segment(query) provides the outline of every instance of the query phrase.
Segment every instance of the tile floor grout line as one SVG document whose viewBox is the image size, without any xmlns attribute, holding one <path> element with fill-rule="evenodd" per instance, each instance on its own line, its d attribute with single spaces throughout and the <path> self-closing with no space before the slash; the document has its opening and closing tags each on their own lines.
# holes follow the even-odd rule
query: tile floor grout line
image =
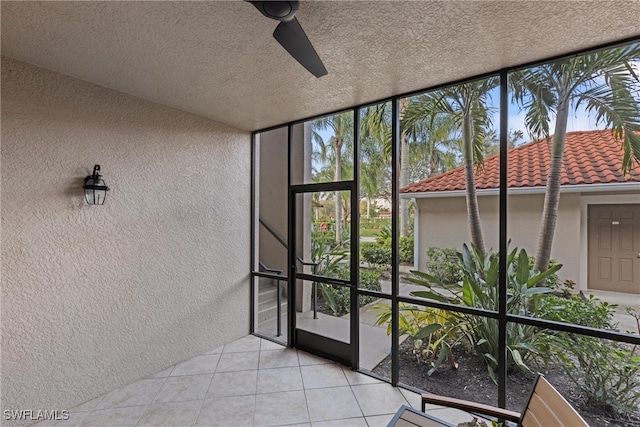
<svg viewBox="0 0 640 427">
<path fill-rule="evenodd" d="M 258 384 L 260 376 L 260 359 L 262 352 L 262 347 L 263 341 L 260 337 L 260 352 L 258 360 L 258 367 L 256 377 L 256 383 L 254 396 L 254 407 L 253 412 L 252 421 L 251 425 L 255 427 L 256 419 L 257 394 Z"/>
<path fill-rule="evenodd" d="M 307 410 L 307 414 L 310 426 L 312 424 L 311 417 L 308 400 L 307 395 L 307 390 L 305 389 L 303 389 L 303 393 L 305 398 L 305 405 Z"/>
<path fill-rule="evenodd" d="M 104 398 L 108 393 L 106 393 L 101 396 L 96 397 L 96 399 L 100 398 L 98 402 L 88 411 L 87 412 L 82 420 L 82 422 L 77 425 L 79 425 L 87 419 L 95 409 L 98 405 Z"/>
<path fill-rule="evenodd" d="M 300 355 L 297 349 L 293 348 L 296 352 L 296 358 L 298 361 L 298 366 L 297 366 L 299 371 L 302 384 L 302 390 L 305 397 L 305 403 L 307 410 L 307 414 L 309 422 L 310 427 L 312 424 L 307 396 L 307 392 L 306 394 L 307 389 L 305 385 L 304 378 L 302 374 L 302 367 L 300 363 Z"/>
<path fill-rule="evenodd" d="M 168 375 L 167 377 L 165 377 L 160 386 L 154 394 L 150 402 L 145 410 L 134 425 L 137 427 L 140 422 L 144 416 L 149 410 L 160 390 L 164 385 L 169 377 Z M 172 367 L 175 368 L 175 365 Z"/>
<path fill-rule="evenodd" d="M 203 398 L 200 404 L 200 407 L 198 411 L 195 419 L 191 425 L 191 426 L 195 426 L 197 423 L 200 416 L 202 412 L 202 409 L 209 393 L 210 388 L 214 378 L 223 353 L 225 345 L 224 345 L 220 353 L 211 377 L 210 382 L 205 393 Z"/>
<path fill-rule="evenodd" d="M 116 409 L 136 408 L 140 406 L 148 406 L 152 404 L 150 403 L 148 404 L 136 405 L 116 406 L 109 408 L 96 409 L 99 403 L 109 394 L 122 389 L 133 383 L 131 383 L 104 394 L 100 400 L 100 402 L 97 402 L 93 408 L 88 411 L 82 411 L 86 413 L 86 414 L 79 426 L 85 422 L 94 412 L 99 411 L 110 411 Z M 148 379 L 154 379 L 154 378 L 142 378 L 134 383 L 140 381 Z M 164 384 L 168 377 L 167 377 L 161 382 Z M 138 420 L 134 426 L 137 425 L 140 420 Z M 147 411 L 145 409 L 144 415 Z M 155 378 L 156 380 L 161 378 Z M 162 385 L 159 387 L 162 388 Z M 160 391 L 160 389 L 157 390 Z M 155 394 L 154 397 L 155 400 Z"/>
<path fill-rule="evenodd" d="M 352 393 L 353 394 L 359 409 L 363 415 L 364 419 L 365 417 L 365 422 L 369 425 L 367 421 L 366 420 L 366 415 L 365 415 L 359 400 L 358 399 L 353 389 L 353 385 L 349 384 L 349 387 Z"/>
</svg>

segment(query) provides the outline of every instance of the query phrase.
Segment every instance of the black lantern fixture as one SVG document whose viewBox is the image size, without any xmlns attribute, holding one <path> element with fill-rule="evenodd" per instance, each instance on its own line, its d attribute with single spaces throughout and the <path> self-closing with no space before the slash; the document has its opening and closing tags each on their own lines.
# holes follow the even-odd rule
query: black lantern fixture
<svg viewBox="0 0 640 427">
<path fill-rule="evenodd" d="M 84 184 L 83 186 L 86 200 L 89 205 L 100 205 L 104 204 L 106 197 L 106 193 L 109 189 L 99 172 L 100 172 L 100 165 L 94 165 L 93 174 L 85 178 Z"/>
</svg>

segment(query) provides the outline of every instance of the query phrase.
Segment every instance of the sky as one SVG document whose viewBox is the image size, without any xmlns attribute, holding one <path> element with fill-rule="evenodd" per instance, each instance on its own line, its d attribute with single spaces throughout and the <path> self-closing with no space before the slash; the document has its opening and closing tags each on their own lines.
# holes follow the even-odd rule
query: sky
<svg viewBox="0 0 640 427">
<path fill-rule="evenodd" d="M 576 131 L 586 131 L 604 128 L 604 124 L 596 125 L 595 115 L 587 113 L 583 104 L 576 109 L 570 110 L 567 127 L 567 132 Z M 530 142 L 532 139 L 525 125 L 525 121 L 526 111 L 521 110 L 519 106 L 515 104 L 514 100 L 510 99 L 508 118 L 508 129 L 511 131 L 521 131 L 524 137 L 521 143 Z M 494 110 L 493 127 L 497 130 L 499 127 L 499 106 L 500 100 L 499 87 L 492 90 L 490 98 L 492 106 Z M 318 132 L 326 142 L 332 136 L 332 132 L 328 130 Z M 555 123 L 555 119 L 552 112 L 549 127 L 551 135 L 554 133 Z M 640 61 L 636 61 L 633 65 L 636 75 L 640 77 Z M 640 103 L 640 93 L 638 93 L 638 99 Z"/>
<path fill-rule="evenodd" d="M 569 115 L 567 127 L 567 131 L 580 131 L 593 130 L 604 127 L 602 125 L 596 128 L 595 119 L 588 114 L 582 105 L 575 111 L 572 110 Z M 509 130 L 519 130 L 523 132 L 525 142 L 530 142 L 531 138 L 528 133 L 525 123 L 526 111 L 520 111 L 520 107 L 511 102 L 509 106 L 508 125 Z M 552 116 L 549 127 L 551 134 L 553 134 L 555 127 L 555 120 Z M 498 125 L 497 121 L 493 124 L 497 127 Z"/>
</svg>

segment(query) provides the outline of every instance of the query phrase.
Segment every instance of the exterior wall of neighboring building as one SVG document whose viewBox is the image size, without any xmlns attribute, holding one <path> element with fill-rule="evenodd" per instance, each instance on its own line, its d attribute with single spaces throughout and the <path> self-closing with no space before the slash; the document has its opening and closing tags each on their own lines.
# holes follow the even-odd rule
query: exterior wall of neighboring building
<svg viewBox="0 0 640 427">
<path fill-rule="evenodd" d="M 2 323 L 2 410 L 64 410 L 249 333 L 250 201 L 250 133 L 7 58 L 2 58 Z M 104 206 L 87 206 L 81 185 L 96 163 L 101 165 L 106 184 L 112 187 Z"/>
<path fill-rule="evenodd" d="M 426 250 L 430 247 L 449 247 L 459 249 L 471 240 L 468 222 L 465 196 L 459 197 L 425 198 L 417 198 L 419 217 L 419 241 L 417 245 L 419 269 L 425 269 L 427 261 Z M 580 234 L 580 195 L 576 193 L 561 194 L 552 254 L 552 258 L 563 264 L 563 268 L 559 272 L 559 277 L 571 279 L 577 282 L 581 279 Z M 508 233 L 511 240 L 511 247 L 524 248 L 530 256 L 535 256 L 538 241 L 540 224 L 543 208 L 544 194 L 513 194 L 508 197 Z M 479 196 L 480 213 L 486 249 L 492 248 L 497 251 L 499 244 L 499 196 Z"/>
<path fill-rule="evenodd" d="M 258 135 L 256 171 L 256 195 L 257 217 L 263 221 L 284 240 L 288 243 L 288 155 L 288 127 L 284 126 Z M 311 128 L 309 122 L 293 126 L 292 135 L 292 179 L 294 183 L 311 183 Z M 256 262 L 260 261 L 269 268 L 281 270 L 284 275 L 288 275 L 287 249 L 262 225 L 256 224 L 256 230 L 258 254 Z M 311 234 L 312 226 L 311 199 L 310 195 L 299 195 L 297 205 L 298 216 L 296 217 L 298 254 L 306 261 L 311 259 Z M 308 311 L 311 307 L 311 289 L 300 281 L 298 285 L 296 305 L 298 311 Z M 287 282 L 279 282 L 284 289 Z M 258 269 L 257 264 L 254 269 Z"/>
<path fill-rule="evenodd" d="M 288 229 L 287 215 L 288 193 L 288 127 L 284 127 L 262 133 L 257 136 L 259 140 L 255 175 L 257 179 L 256 186 L 256 202 L 259 218 L 277 233 L 280 238 L 287 241 Z M 280 270 L 287 276 L 287 249 L 263 226 L 258 227 L 258 259 L 270 268 Z"/>
</svg>

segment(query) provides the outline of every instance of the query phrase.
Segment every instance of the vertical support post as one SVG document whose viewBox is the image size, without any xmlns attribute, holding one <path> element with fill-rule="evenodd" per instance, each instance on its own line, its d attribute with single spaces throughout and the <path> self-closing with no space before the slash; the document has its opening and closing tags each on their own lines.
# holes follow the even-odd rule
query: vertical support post
<svg viewBox="0 0 640 427">
<path fill-rule="evenodd" d="M 293 124 L 288 124 L 288 210 L 288 282 L 288 326 L 287 347 L 294 347 L 295 343 L 296 313 L 296 294 L 295 290 L 296 286 L 296 230 L 296 206 L 295 193 L 291 190 L 292 180 L 292 155 L 293 133 Z"/>
<path fill-rule="evenodd" d="M 250 243 L 251 247 L 250 260 L 250 272 L 253 272 L 256 264 L 256 238 L 255 234 L 257 229 L 256 224 L 256 205 L 255 201 L 256 181 L 256 175 L 255 171 L 256 167 L 256 133 L 252 133 L 251 138 L 251 160 L 250 204 L 250 216 L 251 226 Z M 250 333 L 252 334 L 256 332 L 255 300 L 256 296 L 256 288 L 255 284 L 256 278 L 251 273 L 250 278 Z"/>
<path fill-rule="evenodd" d="M 350 291 L 351 299 L 350 303 L 351 311 L 350 321 L 351 331 L 350 343 L 352 352 L 351 357 L 352 369 L 357 370 L 359 367 L 359 295 L 358 291 L 359 281 L 359 209 L 360 194 L 359 196 L 360 180 L 359 174 L 360 162 L 360 108 L 353 109 L 353 133 L 354 137 L 353 170 L 353 182 L 350 194 L 351 198 L 350 203 L 351 214 L 350 247 L 350 271 L 351 289 Z"/>
<path fill-rule="evenodd" d="M 277 335 L 279 338 L 282 334 L 281 329 L 281 315 L 282 317 L 281 308 L 281 295 L 280 280 L 275 280 L 276 285 L 277 297 Z"/>
<path fill-rule="evenodd" d="M 316 321 L 318 319 L 317 310 L 317 282 L 314 281 L 312 285 L 313 287 L 313 317 Z M 317 273 L 317 264 L 314 264 L 312 268 L 313 274 L 316 275 Z"/>
<path fill-rule="evenodd" d="M 400 136 L 399 97 L 393 97 L 391 101 L 392 123 L 392 155 L 391 159 L 392 173 L 392 249 L 391 266 L 392 270 L 391 285 L 392 327 L 392 369 L 391 382 L 392 386 L 397 386 L 399 381 L 399 309 L 398 305 L 399 279 L 399 181 L 400 159 Z"/>
<path fill-rule="evenodd" d="M 508 153 L 508 88 L 507 84 L 508 74 L 504 68 L 500 73 L 500 153 L 499 220 L 499 305 L 498 309 L 499 315 L 498 320 L 499 324 L 498 385 L 498 405 L 502 408 L 506 407 L 507 352 L 507 249 L 508 236 L 507 223 L 507 217 Z"/>
</svg>

